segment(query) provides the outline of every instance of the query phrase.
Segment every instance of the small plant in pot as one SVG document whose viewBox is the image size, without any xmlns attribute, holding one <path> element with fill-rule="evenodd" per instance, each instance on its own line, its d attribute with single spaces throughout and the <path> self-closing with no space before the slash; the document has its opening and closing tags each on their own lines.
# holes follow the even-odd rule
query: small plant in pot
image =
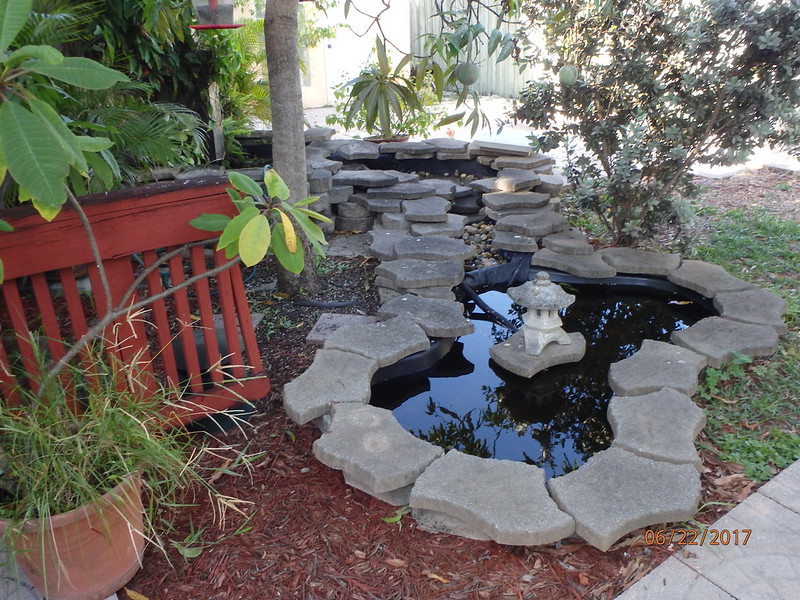
<svg viewBox="0 0 800 600">
<path fill-rule="evenodd" d="M 79 366 L 68 365 L 56 378 L 42 378 L 36 391 L 20 386 L 9 396 L 17 400 L 0 406 L 0 529 L 4 542 L 27 577 L 49 600 L 101 600 L 119 589 L 139 570 L 146 541 L 161 544 L 158 533 L 161 508 L 175 501 L 181 491 L 196 486 L 214 492 L 204 476 L 206 447 L 193 441 L 184 430 L 166 427 L 160 409 L 178 399 L 179 391 L 147 384 L 135 364 L 124 363 L 113 354 L 91 346 L 84 354 Z"/>
<path fill-rule="evenodd" d="M 336 112 L 325 119 L 329 125 L 341 125 L 347 129 L 357 129 L 366 132 L 370 141 L 405 141 L 411 136 L 423 136 L 435 128 L 445 114 L 443 110 L 434 107 L 438 99 L 424 69 L 415 76 L 403 74 L 411 58 L 407 56 L 393 69 L 384 44 L 379 37 L 376 41 L 376 63 L 366 66 L 357 77 L 344 83 L 334 92 L 336 99 Z"/>
</svg>

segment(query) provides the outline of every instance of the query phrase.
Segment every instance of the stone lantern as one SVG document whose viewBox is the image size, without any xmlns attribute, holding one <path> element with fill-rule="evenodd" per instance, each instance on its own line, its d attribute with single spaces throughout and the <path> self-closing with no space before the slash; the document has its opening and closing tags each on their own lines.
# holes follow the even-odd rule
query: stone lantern
<svg viewBox="0 0 800 600">
<path fill-rule="evenodd" d="M 535 281 L 528 281 L 522 285 L 508 289 L 507 293 L 512 300 L 528 310 L 523 314 L 525 348 L 527 353 L 534 356 L 539 356 L 547 345 L 553 342 L 563 345 L 570 344 L 571 340 L 569 336 L 563 329 L 559 311 L 571 305 L 575 300 L 575 296 L 564 292 L 562 288 L 550 281 L 549 275 L 544 272 L 538 272 Z"/>
<path fill-rule="evenodd" d="M 553 366 L 579 361 L 584 357 L 586 346 L 585 338 L 579 333 L 567 333 L 563 330 L 559 311 L 571 305 L 575 300 L 574 296 L 566 293 L 557 285 L 551 282 L 548 273 L 538 272 L 535 281 L 529 281 L 520 286 L 509 288 L 507 292 L 511 299 L 528 310 L 522 315 L 524 327 L 506 340 L 491 347 L 489 351 L 491 358 L 501 367 L 522 377 L 531 378 L 537 373 Z"/>
</svg>

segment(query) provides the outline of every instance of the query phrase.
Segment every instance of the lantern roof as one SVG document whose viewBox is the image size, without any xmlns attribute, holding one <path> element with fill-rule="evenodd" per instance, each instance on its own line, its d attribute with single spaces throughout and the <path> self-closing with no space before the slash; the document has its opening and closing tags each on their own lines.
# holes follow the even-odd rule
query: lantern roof
<svg viewBox="0 0 800 600">
<path fill-rule="evenodd" d="M 575 300 L 575 296 L 567 293 L 559 286 L 551 281 L 549 275 L 545 272 L 541 271 L 537 273 L 535 281 L 528 281 L 519 286 L 509 288 L 507 292 L 513 301 L 520 305 L 529 309 L 539 310 L 556 311 L 571 305 Z"/>
</svg>

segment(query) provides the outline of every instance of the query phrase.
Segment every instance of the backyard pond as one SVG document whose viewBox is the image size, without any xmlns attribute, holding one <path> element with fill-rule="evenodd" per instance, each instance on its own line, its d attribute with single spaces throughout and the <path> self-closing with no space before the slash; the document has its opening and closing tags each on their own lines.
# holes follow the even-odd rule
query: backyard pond
<svg viewBox="0 0 800 600">
<path fill-rule="evenodd" d="M 667 341 L 674 330 L 683 329 L 710 314 L 706 307 L 673 291 L 658 290 L 641 285 L 639 278 L 638 285 L 567 284 L 564 289 L 576 296 L 576 302 L 561 314 L 566 332 L 581 332 L 586 339 L 586 354 L 580 362 L 551 367 L 529 379 L 508 372 L 489 358 L 489 348 L 507 339 L 514 332 L 508 325 L 521 328 L 523 308 L 512 302 L 504 290 L 494 289 L 480 293 L 480 299 L 507 322 L 469 302 L 466 306 L 475 325 L 475 332 L 456 341 L 442 360 L 423 372 L 383 382 L 373 386 L 371 404 L 391 409 L 399 422 L 416 436 L 447 449 L 454 448 L 475 456 L 522 461 L 542 467 L 549 479 L 581 466 L 590 456 L 610 446 L 612 438 L 605 411 L 613 393 L 607 383 L 609 365 L 630 356 L 639 349 L 644 339 Z"/>
</svg>

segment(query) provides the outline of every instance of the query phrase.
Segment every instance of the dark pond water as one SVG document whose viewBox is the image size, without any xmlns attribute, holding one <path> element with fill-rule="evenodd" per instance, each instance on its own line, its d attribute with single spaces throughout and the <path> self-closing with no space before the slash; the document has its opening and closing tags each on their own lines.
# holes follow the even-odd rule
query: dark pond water
<svg viewBox="0 0 800 600">
<path fill-rule="evenodd" d="M 373 386 L 372 404 L 391 409 L 399 422 L 416 436 L 448 449 L 453 448 L 472 455 L 522 461 L 542 467 L 548 478 L 568 472 L 583 464 L 590 456 L 610 445 L 611 435 L 606 418 L 606 409 L 612 393 L 606 382 L 610 364 L 629 356 L 639 349 L 644 338 L 667 341 L 673 330 L 686 328 L 709 313 L 699 306 L 680 297 L 661 293 L 612 294 L 608 286 L 564 286 L 578 298 L 562 317 L 566 332 L 582 332 L 587 341 L 586 354 L 580 362 L 550 368 L 529 379 L 512 374 L 498 366 L 489 356 L 489 347 L 506 339 L 512 332 L 500 325 L 485 320 L 482 311 L 471 306 L 475 332 L 456 341 L 452 349 L 436 366 L 421 374 L 395 379 Z M 488 291 L 480 296 L 491 307 L 520 327 L 522 310 L 503 291 Z"/>
</svg>

